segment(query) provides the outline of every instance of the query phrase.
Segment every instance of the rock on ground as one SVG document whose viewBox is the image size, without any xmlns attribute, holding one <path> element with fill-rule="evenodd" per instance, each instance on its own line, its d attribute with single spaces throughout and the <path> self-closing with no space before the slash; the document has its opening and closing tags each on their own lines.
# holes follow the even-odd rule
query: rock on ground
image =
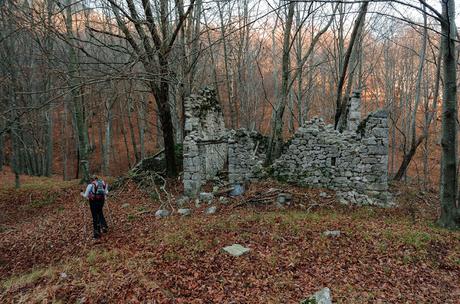
<svg viewBox="0 0 460 304">
<path fill-rule="evenodd" d="M 243 245 L 237 244 L 232 244 L 234 245 L 224 247 L 223 250 L 233 256 L 237 257 L 249 252 L 250 250 L 251 249 L 241 246 Z"/>
<path fill-rule="evenodd" d="M 219 201 L 220 203 L 225 205 L 229 203 L 229 199 L 226 197 L 221 196 L 220 198 L 219 196 Z"/>
<path fill-rule="evenodd" d="M 283 208 L 290 205 L 292 200 L 292 195 L 289 193 L 279 193 L 276 200 L 276 206 L 279 208 Z"/>
<path fill-rule="evenodd" d="M 158 218 L 162 218 L 166 217 L 170 215 L 170 211 L 169 211 L 165 209 L 160 209 L 155 212 L 155 216 Z"/>
<path fill-rule="evenodd" d="M 180 207 L 185 206 L 188 202 L 189 204 L 190 198 L 186 196 L 183 196 L 179 198 L 176 201 L 177 205 Z"/>
<path fill-rule="evenodd" d="M 331 231 L 328 230 L 324 232 L 323 233 L 324 236 L 336 237 L 340 236 L 341 232 L 342 231 L 337 230 Z"/>
<path fill-rule="evenodd" d="M 244 194 L 245 190 L 244 186 L 240 184 L 235 184 L 229 194 L 231 196 L 239 196 L 243 194 Z"/>
<path fill-rule="evenodd" d="M 179 209 L 178 210 L 178 214 L 180 214 L 182 216 L 187 216 L 191 215 L 191 209 L 185 208 L 181 208 Z"/>
<path fill-rule="evenodd" d="M 210 203 L 214 198 L 214 195 L 212 193 L 202 192 L 199 195 L 200 201 L 206 202 Z"/>
<path fill-rule="evenodd" d="M 326 287 L 318 291 L 314 294 L 308 298 L 301 301 L 300 304 L 332 304 L 332 299 L 330 289 Z"/>
<path fill-rule="evenodd" d="M 320 192 L 319 196 L 322 198 L 331 198 L 331 197 L 328 193 L 324 192 Z"/>
<path fill-rule="evenodd" d="M 289 205 L 292 199 L 292 195 L 289 193 L 279 193 L 277 197 L 277 202 L 280 204 L 285 205 Z"/>
<path fill-rule="evenodd" d="M 198 208 L 199 208 L 201 204 L 199 199 L 197 197 L 195 200 L 195 207 Z"/>
<path fill-rule="evenodd" d="M 207 214 L 212 214 L 216 213 L 217 209 L 217 208 L 216 206 L 212 206 L 208 208 L 207 208 L 205 212 Z"/>
</svg>

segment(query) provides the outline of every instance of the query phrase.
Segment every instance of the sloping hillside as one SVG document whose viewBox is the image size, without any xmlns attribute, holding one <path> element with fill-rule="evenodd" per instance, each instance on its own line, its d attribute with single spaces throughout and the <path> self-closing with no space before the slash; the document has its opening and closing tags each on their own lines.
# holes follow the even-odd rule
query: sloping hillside
<svg viewBox="0 0 460 304">
<path fill-rule="evenodd" d="M 460 296 L 458 281 L 460 274 L 460 233 L 438 229 L 431 224 L 436 215 L 429 196 L 417 197 L 409 188 L 404 190 L 399 198 L 403 205 L 397 209 L 357 208 L 338 206 L 333 197 L 318 190 L 308 190 L 269 182 L 253 184 L 244 196 L 225 205 L 217 203 L 218 211 L 213 215 L 204 214 L 207 205 L 192 206 L 192 215 L 186 218 L 175 214 L 159 220 L 154 215 L 159 203 L 130 183 L 109 199 L 106 211 L 110 230 L 97 245 L 91 242 L 89 209 L 83 205 L 79 195 L 81 188 L 76 182 L 61 184 L 45 179 L 33 179 L 20 190 L 2 187 L 0 198 L 0 303 L 34 303 L 38 302 L 79 303 L 295 303 L 323 287 L 331 288 L 334 303 L 456 303 Z M 267 192 L 271 186 L 294 193 L 293 205 L 282 211 L 271 205 L 256 206 L 244 203 Z M 250 248 L 249 254 L 234 258 L 223 252 L 221 248 L 236 243 Z M 326 230 L 341 230 L 338 237 L 323 235 Z M 181 187 L 171 183 L 171 194 L 179 193 Z"/>
</svg>

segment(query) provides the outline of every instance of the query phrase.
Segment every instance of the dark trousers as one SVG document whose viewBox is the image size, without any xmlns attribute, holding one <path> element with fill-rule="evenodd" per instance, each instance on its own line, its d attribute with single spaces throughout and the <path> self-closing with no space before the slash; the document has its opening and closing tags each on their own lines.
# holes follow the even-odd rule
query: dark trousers
<svg viewBox="0 0 460 304">
<path fill-rule="evenodd" d="M 107 229 L 107 225 L 103 212 L 104 201 L 100 201 L 90 201 L 90 203 L 89 203 L 92 216 L 94 237 L 96 238 L 100 237 L 101 231 L 103 231 Z"/>
</svg>

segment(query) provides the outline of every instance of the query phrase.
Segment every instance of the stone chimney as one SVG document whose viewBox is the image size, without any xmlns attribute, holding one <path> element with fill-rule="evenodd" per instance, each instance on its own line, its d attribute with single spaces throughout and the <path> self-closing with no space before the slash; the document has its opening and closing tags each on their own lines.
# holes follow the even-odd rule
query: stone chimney
<svg viewBox="0 0 460 304">
<path fill-rule="evenodd" d="M 350 131 L 356 131 L 359 124 L 361 120 L 361 92 L 360 90 L 357 90 L 353 91 L 352 96 L 350 100 L 349 108 L 347 120 L 347 127 L 346 129 Z"/>
</svg>

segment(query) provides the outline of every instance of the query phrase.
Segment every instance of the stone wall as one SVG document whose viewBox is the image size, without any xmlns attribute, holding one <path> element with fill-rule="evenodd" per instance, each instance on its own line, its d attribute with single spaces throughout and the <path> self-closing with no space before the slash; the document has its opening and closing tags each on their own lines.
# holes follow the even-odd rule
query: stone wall
<svg viewBox="0 0 460 304">
<path fill-rule="evenodd" d="M 185 136 L 183 145 L 184 153 L 183 167 L 184 173 L 183 181 L 184 185 L 184 194 L 191 197 L 195 197 L 200 190 L 202 184 L 222 170 L 227 160 L 227 131 L 225 127 L 222 111 L 217 98 L 215 90 L 208 88 L 204 88 L 197 93 L 190 95 L 185 102 Z"/>
<path fill-rule="evenodd" d="M 263 162 L 265 158 L 265 154 L 267 149 L 267 139 L 255 131 L 248 131 L 244 129 L 237 130 L 231 130 L 229 135 L 228 148 L 228 170 L 229 172 L 228 177 L 231 184 L 239 183 L 240 184 L 250 181 L 260 176 L 260 174 L 263 169 Z"/>
<path fill-rule="evenodd" d="M 287 150 L 272 166 L 274 176 L 279 179 L 305 186 L 330 188 L 339 192 L 339 197 L 359 204 L 373 204 L 386 205 L 388 201 L 387 183 L 388 169 L 388 136 L 387 115 L 386 111 L 381 110 L 371 114 L 361 122 L 356 131 L 347 131 L 340 133 L 334 129 L 332 125 L 326 125 L 321 119 L 315 118 L 298 129 Z"/>
<path fill-rule="evenodd" d="M 214 90 L 206 88 L 187 98 L 185 104 L 185 120 L 184 159 L 184 194 L 189 197 L 196 197 L 204 183 L 215 176 L 222 170 L 228 159 L 228 177 L 231 184 L 244 183 L 267 175 L 269 170 L 278 179 L 305 186 L 327 188 L 336 191 L 340 200 L 345 203 L 388 205 L 390 197 L 388 193 L 388 136 L 387 113 L 382 110 L 371 113 L 360 123 L 360 101 L 359 92 L 355 92 L 350 100 L 347 112 L 345 132 L 340 133 L 331 125 L 326 125 L 320 118 L 315 118 L 298 129 L 295 135 L 284 148 L 282 156 L 269 168 L 263 168 L 267 149 L 268 140 L 257 132 L 244 130 L 226 130 L 221 109 Z"/>
</svg>

